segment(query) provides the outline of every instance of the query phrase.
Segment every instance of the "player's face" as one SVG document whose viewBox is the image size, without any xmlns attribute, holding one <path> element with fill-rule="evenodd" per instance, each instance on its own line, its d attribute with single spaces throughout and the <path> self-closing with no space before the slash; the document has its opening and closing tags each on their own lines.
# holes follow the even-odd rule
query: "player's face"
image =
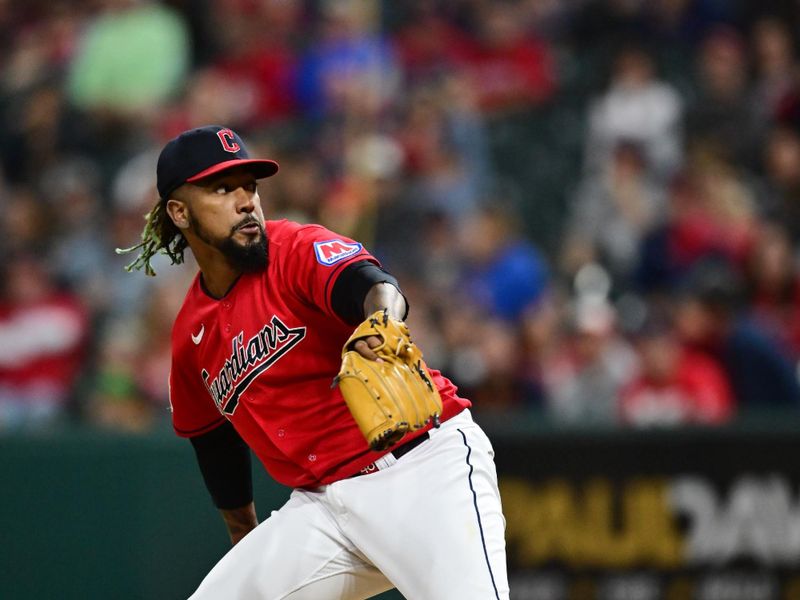
<svg viewBox="0 0 800 600">
<path fill-rule="evenodd" d="M 232 265 L 243 271 L 257 271 L 263 269 L 267 262 L 267 243 L 264 225 L 264 218 L 257 189 L 255 177 L 247 171 L 236 169 L 190 185 L 187 206 L 189 229 L 200 241 L 220 251 Z"/>
</svg>

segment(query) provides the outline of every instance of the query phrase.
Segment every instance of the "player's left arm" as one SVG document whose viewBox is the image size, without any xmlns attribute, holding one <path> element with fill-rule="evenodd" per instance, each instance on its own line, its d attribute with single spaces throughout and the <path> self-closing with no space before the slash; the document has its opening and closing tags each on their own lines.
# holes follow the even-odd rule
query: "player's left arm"
<svg viewBox="0 0 800 600">
<path fill-rule="evenodd" d="M 407 301 L 398 288 L 394 284 L 384 282 L 375 284 L 371 287 L 364 300 L 363 305 L 364 308 L 363 319 L 379 310 L 387 310 L 390 317 L 397 320 L 404 320 L 407 315 L 408 309 Z"/>
<path fill-rule="evenodd" d="M 421 350 L 413 342 L 408 328 L 404 322 L 408 306 L 398 286 L 385 282 L 374 282 L 365 293 L 360 309 L 362 319 L 343 346 L 341 367 L 334 380 L 356 424 L 372 450 L 381 451 L 391 448 L 408 434 L 430 426 L 439 427 L 443 413 L 443 405 L 439 389 L 424 361 Z"/>
<path fill-rule="evenodd" d="M 391 318 L 403 321 L 407 313 L 407 303 L 404 297 L 396 287 L 388 283 L 380 283 L 374 285 L 368 293 L 364 301 L 364 318 L 378 311 L 386 310 Z M 378 360 L 378 355 L 371 349 L 382 345 L 382 340 L 374 335 L 354 343 L 353 348 L 363 356 L 371 360 Z"/>
<path fill-rule="evenodd" d="M 386 310 L 391 318 L 403 320 L 407 317 L 408 304 L 400 289 L 397 279 L 373 262 L 364 260 L 348 265 L 335 283 L 332 294 L 332 305 L 336 313 L 346 322 L 357 324 L 376 311 Z M 381 340 L 373 336 L 357 341 L 352 348 L 367 358 L 375 361 L 378 357 L 371 349 L 381 344 Z"/>
<path fill-rule="evenodd" d="M 331 306 L 336 315 L 345 322 L 355 326 L 377 310 L 388 309 L 391 317 L 404 321 L 408 311 L 408 304 L 400 289 L 400 284 L 394 276 L 371 260 L 364 259 L 347 265 L 335 281 L 331 294 Z"/>
</svg>

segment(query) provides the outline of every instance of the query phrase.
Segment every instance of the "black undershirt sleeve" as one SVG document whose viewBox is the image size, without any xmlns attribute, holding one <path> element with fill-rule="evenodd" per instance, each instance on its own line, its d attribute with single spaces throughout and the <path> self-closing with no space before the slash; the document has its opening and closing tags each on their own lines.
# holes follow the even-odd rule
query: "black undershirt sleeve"
<svg viewBox="0 0 800 600">
<path fill-rule="evenodd" d="M 379 283 L 389 283 L 402 292 L 396 278 L 369 260 L 363 260 L 348 265 L 337 278 L 331 293 L 331 305 L 334 312 L 348 324 L 356 325 L 364 320 L 363 304 L 367 294 L 372 287 Z M 408 304 L 406 300 L 406 314 L 402 316 L 404 320 L 408 312 Z"/>
<path fill-rule="evenodd" d="M 253 500 L 250 450 L 231 424 L 227 421 L 211 431 L 190 439 L 195 451 L 200 469 L 207 488 L 216 507 L 220 509 L 236 509 L 247 505 Z"/>
</svg>

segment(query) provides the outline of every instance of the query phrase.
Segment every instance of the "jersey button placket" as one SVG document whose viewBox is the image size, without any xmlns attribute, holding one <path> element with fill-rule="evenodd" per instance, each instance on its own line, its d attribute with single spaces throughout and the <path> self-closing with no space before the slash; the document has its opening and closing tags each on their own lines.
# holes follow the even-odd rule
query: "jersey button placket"
<svg viewBox="0 0 800 600">
<path fill-rule="evenodd" d="M 232 303 L 228 300 L 224 300 L 221 304 L 222 309 L 225 311 L 230 311 L 232 307 Z M 231 324 L 226 322 L 223 327 L 223 333 L 230 334 L 232 328 Z"/>
</svg>

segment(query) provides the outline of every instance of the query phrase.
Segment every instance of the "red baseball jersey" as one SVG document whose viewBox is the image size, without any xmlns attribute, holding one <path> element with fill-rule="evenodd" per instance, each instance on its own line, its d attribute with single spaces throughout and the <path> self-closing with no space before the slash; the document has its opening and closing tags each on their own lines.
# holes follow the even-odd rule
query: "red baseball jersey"
<svg viewBox="0 0 800 600">
<path fill-rule="evenodd" d="M 386 453 L 370 451 L 333 380 L 340 367 L 342 346 L 355 328 L 340 319 L 330 307 L 333 283 L 348 264 L 366 259 L 378 263 L 360 244 L 317 225 L 302 225 L 284 220 L 266 222 L 269 262 L 264 272 L 243 274 L 222 299 L 211 298 L 202 288 L 199 273 L 191 286 L 173 327 L 170 396 L 174 428 L 179 436 L 192 437 L 210 431 L 228 419 L 277 482 L 293 487 L 313 487 L 351 476 Z M 456 395 L 456 387 L 436 370 L 430 370 L 443 400 L 443 421 L 469 407 L 471 402 Z"/>
</svg>

